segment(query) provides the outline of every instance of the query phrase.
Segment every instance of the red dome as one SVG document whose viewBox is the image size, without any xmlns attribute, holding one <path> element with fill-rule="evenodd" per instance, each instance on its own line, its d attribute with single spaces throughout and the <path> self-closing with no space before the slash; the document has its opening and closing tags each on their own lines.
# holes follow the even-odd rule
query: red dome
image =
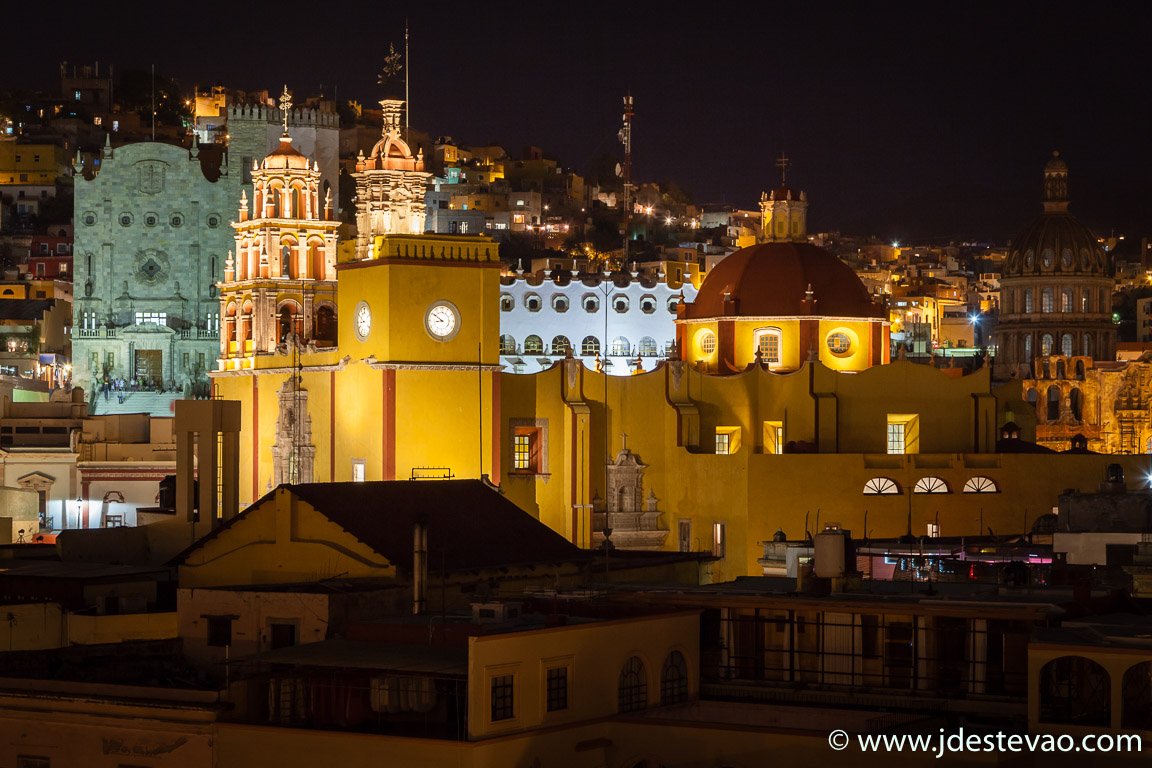
<svg viewBox="0 0 1152 768">
<path fill-rule="evenodd" d="M 781 316 L 814 315 L 836 317 L 883 317 L 882 308 L 872 303 L 867 290 L 852 268 L 824 249 L 801 242 L 771 242 L 743 248 L 727 257 L 708 273 L 694 301 L 685 307 L 686 319 L 699 319 L 724 316 L 776 317 Z M 810 287 L 815 306 L 809 307 L 804 299 Z M 725 296 L 730 296 L 732 301 L 726 311 Z"/>
</svg>

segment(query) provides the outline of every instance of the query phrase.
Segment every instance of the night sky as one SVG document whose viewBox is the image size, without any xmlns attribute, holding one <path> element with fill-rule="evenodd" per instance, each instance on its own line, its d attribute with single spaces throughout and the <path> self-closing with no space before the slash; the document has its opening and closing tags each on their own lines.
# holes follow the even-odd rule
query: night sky
<svg viewBox="0 0 1152 768">
<path fill-rule="evenodd" d="M 1150 12 L 1137 3 L 825 3 L 793 0 L 774 3 L 694 3 L 690 14 L 669 3 L 417 3 L 104 3 L 88 5 L 72 18 L 57 5 L 24 3 L 4 11 L 10 30 L 0 51 L 0 86 L 52 86 L 59 62 L 114 64 L 119 69 L 156 67 L 189 87 L 194 84 L 318 92 L 369 103 L 381 97 L 375 78 L 390 42 L 401 48 L 405 14 L 411 26 L 412 126 L 465 143 L 499 142 L 515 155 L 531 143 L 580 172 L 597 152 L 617 150 L 621 95 L 630 90 L 636 101 L 634 144 L 636 178 L 677 181 L 698 201 L 754 208 L 761 192 L 778 180 L 773 160 L 783 150 L 793 161 L 789 181 L 810 194 L 810 231 L 836 230 L 902 240 L 1007 239 L 1040 210 L 1040 172 L 1051 150 L 1058 147 L 1069 164 L 1072 210 L 1099 233 L 1124 233 L 1131 244 L 1152 233 Z"/>
</svg>

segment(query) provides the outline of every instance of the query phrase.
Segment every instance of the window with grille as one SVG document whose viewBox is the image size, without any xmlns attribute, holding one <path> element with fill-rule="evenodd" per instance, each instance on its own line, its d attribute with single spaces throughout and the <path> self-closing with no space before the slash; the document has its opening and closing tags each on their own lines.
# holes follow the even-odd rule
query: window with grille
<svg viewBox="0 0 1152 768">
<path fill-rule="evenodd" d="M 502 675 L 491 678 L 491 721 L 497 721 L 510 719 L 514 717 L 514 675 Z"/>
<path fill-rule="evenodd" d="M 597 356 L 600 352 L 600 345 L 598 339 L 591 336 L 589 336 L 584 338 L 581 344 L 581 354 L 584 356 Z"/>
<path fill-rule="evenodd" d="M 705 354 L 711 354 L 716 351 L 717 341 L 715 334 L 710 331 L 704 331 L 698 338 L 701 351 Z"/>
<path fill-rule="evenodd" d="M 766 363 L 778 363 L 780 359 L 781 335 L 779 331 L 774 330 L 772 331 L 766 331 L 760 334 L 757 346 L 762 361 Z"/>
<path fill-rule="evenodd" d="M 905 453 L 905 425 L 902 423 L 889 423 L 887 426 L 887 454 L 901 454 Z"/>
<path fill-rule="evenodd" d="M 633 656 L 628 659 L 620 673 L 618 689 L 618 710 L 623 713 L 643 710 L 647 705 L 647 682 L 644 664 L 639 657 Z"/>
<path fill-rule="evenodd" d="M 149 324 L 166 325 L 166 313 L 160 312 L 141 312 L 139 311 L 135 313 L 135 321 L 137 325 L 144 324 Z"/>
<path fill-rule="evenodd" d="M 678 651 L 673 650 L 664 662 L 661 674 L 661 704 L 666 705 L 685 701 L 688 696 L 688 680 L 687 665 L 683 655 Z"/>
<path fill-rule="evenodd" d="M 716 433 L 715 450 L 716 454 L 723 455 L 728 455 L 730 452 L 730 435 L 726 433 Z"/>
<path fill-rule="evenodd" d="M 531 435 L 526 433 L 524 434 L 517 434 L 513 436 L 513 468 L 517 470 L 528 471 L 531 467 Z"/>
<path fill-rule="evenodd" d="M 548 712 L 560 711 L 568 708 L 568 668 L 562 666 L 547 669 L 546 678 L 546 706 Z"/>
</svg>

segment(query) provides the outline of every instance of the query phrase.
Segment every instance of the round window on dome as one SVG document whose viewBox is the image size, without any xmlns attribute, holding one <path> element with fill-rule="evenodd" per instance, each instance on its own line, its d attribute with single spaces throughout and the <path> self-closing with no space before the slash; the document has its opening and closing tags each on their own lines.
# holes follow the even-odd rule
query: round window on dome
<svg viewBox="0 0 1152 768">
<path fill-rule="evenodd" d="M 827 339 L 827 345 L 830 351 L 835 355 L 842 356 L 851 353 L 852 349 L 852 341 L 848 334 L 841 331 L 830 333 Z"/>
<path fill-rule="evenodd" d="M 716 351 L 717 343 L 716 335 L 710 330 L 703 330 L 697 336 L 697 343 L 701 352 L 706 355 L 711 355 Z"/>
</svg>

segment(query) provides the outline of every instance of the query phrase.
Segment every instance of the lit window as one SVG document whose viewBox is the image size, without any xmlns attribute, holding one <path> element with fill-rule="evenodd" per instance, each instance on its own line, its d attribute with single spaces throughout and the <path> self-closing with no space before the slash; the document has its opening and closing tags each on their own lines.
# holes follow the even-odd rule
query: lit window
<svg viewBox="0 0 1152 768">
<path fill-rule="evenodd" d="M 963 488 L 963 493 L 997 493 L 999 490 L 996 484 L 992 479 L 985 476 L 977 476 L 969 479 L 965 484 Z"/>
<path fill-rule="evenodd" d="M 886 445 L 888 454 L 914 454 L 919 452 L 918 441 L 918 416 L 913 414 L 888 414 L 887 423 Z"/>
<path fill-rule="evenodd" d="M 1041 294 L 1041 309 L 1042 313 L 1049 313 L 1053 312 L 1053 292 L 1052 288 L 1043 288 Z"/>
<path fill-rule="evenodd" d="M 364 459 L 352 459 L 352 482 L 365 482 L 366 468 L 366 463 Z"/>
<path fill-rule="evenodd" d="M 848 354 L 851 350 L 852 346 L 850 337 L 846 333 L 840 332 L 834 332 L 827 337 L 827 345 L 830 351 L 836 355 L 843 355 Z"/>
<path fill-rule="evenodd" d="M 726 554 L 726 524 L 723 522 L 714 522 L 713 527 L 713 533 L 712 552 L 713 556 L 723 558 Z"/>
<path fill-rule="evenodd" d="M 715 438 L 716 454 L 721 455 L 726 455 L 730 454 L 730 435 L 723 433 L 717 433 Z"/>
<path fill-rule="evenodd" d="M 934 476 L 928 476 L 919 479 L 914 486 L 913 492 L 920 494 L 946 494 L 950 492 L 946 482 L 941 478 Z"/>
<path fill-rule="evenodd" d="M 1053 335 L 1046 333 L 1041 336 L 1041 348 L 1040 352 L 1041 356 L 1047 356 L 1051 354 L 1053 345 Z"/>
<path fill-rule="evenodd" d="M 613 356 L 627 356 L 631 354 L 631 347 L 630 340 L 623 336 L 614 338 L 610 347 L 609 354 Z"/>
<path fill-rule="evenodd" d="M 531 440 L 528 434 L 513 435 L 513 468 L 519 470 L 526 470 L 530 467 L 531 444 Z"/>
<path fill-rule="evenodd" d="M 166 325 L 166 313 L 158 312 L 138 312 L 135 313 L 135 321 L 136 325 L 147 324 Z"/>
<path fill-rule="evenodd" d="M 491 678 L 491 717 L 492 721 L 508 720 L 514 718 L 514 675 L 502 675 Z"/>
<path fill-rule="evenodd" d="M 705 330 L 697 337 L 700 350 L 704 355 L 710 355 L 715 352 L 717 345 L 716 335 L 711 330 Z"/>
<path fill-rule="evenodd" d="M 757 349 L 763 362 L 770 364 L 778 364 L 780 360 L 781 334 L 780 329 L 767 329 L 759 332 L 757 340 Z"/>
<path fill-rule="evenodd" d="M 763 426 L 764 454 L 784 454 L 784 431 L 783 422 L 779 421 L 764 421 Z"/>
<path fill-rule="evenodd" d="M 897 483 L 891 479 L 886 477 L 875 477 L 867 481 L 863 490 L 863 495 L 897 495 L 901 492 Z"/>
<path fill-rule="evenodd" d="M 658 352 L 657 344 L 654 338 L 647 336 L 640 338 L 638 351 L 640 356 L 651 357 L 657 356 Z"/>
</svg>

